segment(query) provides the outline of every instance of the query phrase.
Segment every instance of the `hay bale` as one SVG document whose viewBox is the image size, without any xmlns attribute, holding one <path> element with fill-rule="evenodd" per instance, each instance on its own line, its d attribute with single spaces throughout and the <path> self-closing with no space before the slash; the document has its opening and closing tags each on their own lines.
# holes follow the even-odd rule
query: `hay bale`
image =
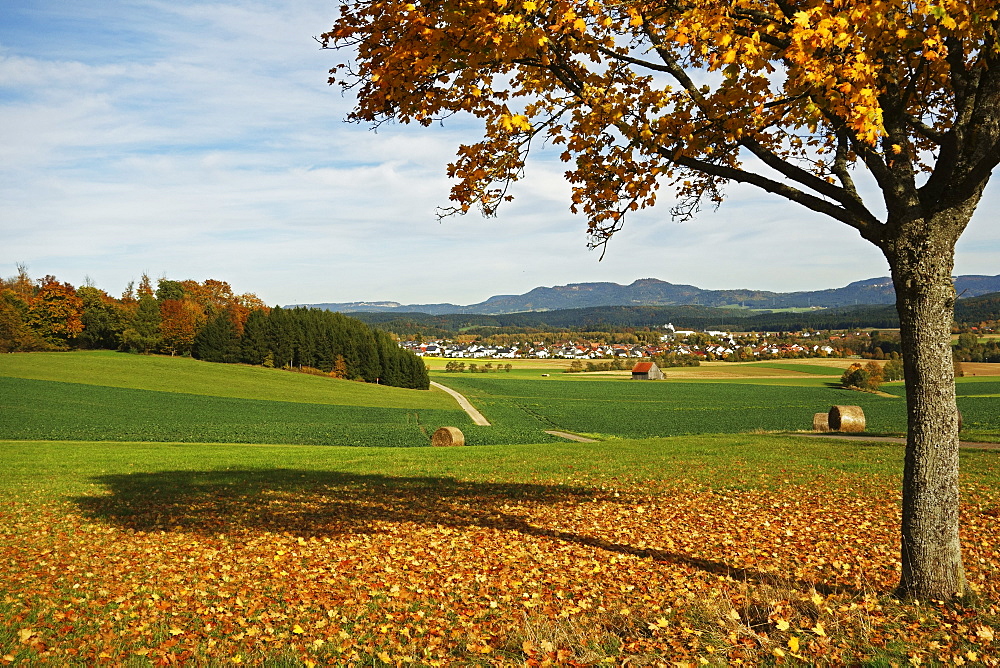
<svg viewBox="0 0 1000 668">
<path fill-rule="evenodd" d="M 850 432 L 864 432 L 866 424 L 864 413 L 860 406 L 836 406 L 832 406 L 828 414 L 828 421 L 830 429 L 835 431 Z"/>
<path fill-rule="evenodd" d="M 464 446 L 465 442 L 464 436 L 461 430 L 455 427 L 441 427 L 433 433 L 431 440 L 431 445 L 437 447 Z"/>
<path fill-rule="evenodd" d="M 812 426 L 813 431 L 822 432 L 826 432 L 830 431 L 829 421 L 829 417 L 828 413 L 819 412 L 814 414 Z"/>
</svg>

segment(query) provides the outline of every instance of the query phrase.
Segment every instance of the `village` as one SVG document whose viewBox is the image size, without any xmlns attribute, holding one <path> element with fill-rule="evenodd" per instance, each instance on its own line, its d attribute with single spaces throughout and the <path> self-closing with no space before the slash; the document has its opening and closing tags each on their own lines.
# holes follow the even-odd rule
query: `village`
<svg viewBox="0 0 1000 668">
<path fill-rule="evenodd" d="M 453 359 L 544 359 L 597 360 L 657 358 L 673 358 L 690 363 L 701 361 L 748 361 L 758 359 L 825 357 L 857 354 L 861 347 L 867 348 L 872 337 L 866 332 L 853 332 L 847 335 L 805 331 L 793 332 L 740 333 L 675 329 L 672 324 L 666 324 L 656 342 L 619 343 L 569 339 L 552 343 L 538 341 L 499 345 L 485 341 L 463 342 L 442 339 L 430 341 L 413 340 L 401 342 L 401 346 L 422 357 L 439 357 Z M 842 346 L 839 341 L 867 339 L 863 345 Z"/>
</svg>

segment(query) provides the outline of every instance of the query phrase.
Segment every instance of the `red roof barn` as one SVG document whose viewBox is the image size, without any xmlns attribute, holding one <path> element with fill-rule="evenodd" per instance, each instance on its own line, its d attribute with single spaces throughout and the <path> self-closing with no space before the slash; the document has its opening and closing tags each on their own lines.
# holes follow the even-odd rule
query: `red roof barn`
<svg viewBox="0 0 1000 668">
<path fill-rule="evenodd" d="M 664 379 L 664 374 L 654 362 L 639 362 L 632 368 L 632 379 L 647 380 L 655 380 Z"/>
</svg>

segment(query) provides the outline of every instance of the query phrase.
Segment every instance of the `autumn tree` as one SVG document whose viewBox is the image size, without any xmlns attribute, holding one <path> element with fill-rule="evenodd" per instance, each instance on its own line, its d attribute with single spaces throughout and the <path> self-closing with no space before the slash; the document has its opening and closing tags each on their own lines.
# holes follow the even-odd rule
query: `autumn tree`
<svg viewBox="0 0 1000 668">
<path fill-rule="evenodd" d="M 686 220 L 705 202 L 720 203 L 726 183 L 748 184 L 851 227 L 885 254 L 896 290 L 908 400 L 908 437 L 904 469 L 901 596 L 946 599 L 967 591 L 959 543 L 957 418 L 950 340 L 955 292 L 951 279 L 956 241 L 967 225 L 1000 158 L 1000 57 L 996 0 L 636 0 L 614 3 L 591 0 L 346 0 L 331 31 L 319 38 L 323 47 L 342 48 L 346 59 L 331 70 L 331 80 L 358 94 L 351 120 L 378 125 L 389 120 L 426 125 L 462 111 L 477 117 L 485 128 L 481 142 L 460 146 L 451 166 L 453 211 L 493 214 L 524 171 L 528 151 L 542 142 L 560 146 L 573 192 L 571 209 L 587 216 L 592 244 L 601 245 L 622 227 L 624 213 L 654 204 L 659 186 L 667 186 L 674 195 L 673 215 Z M 875 185 L 867 191 L 855 183 L 862 173 Z"/>
<path fill-rule="evenodd" d="M 161 349 L 173 355 L 190 353 L 197 331 L 204 318 L 201 310 L 195 302 L 182 296 L 178 298 L 165 299 L 159 302 L 160 320 L 159 329 Z"/>
<path fill-rule="evenodd" d="M 65 348 L 69 341 L 79 335 L 83 330 L 83 323 L 81 319 L 83 312 L 83 302 L 72 285 L 64 282 L 60 283 L 54 276 L 47 276 L 38 280 L 39 288 L 28 303 L 27 324 L 49 343 Z"/>
</svg>

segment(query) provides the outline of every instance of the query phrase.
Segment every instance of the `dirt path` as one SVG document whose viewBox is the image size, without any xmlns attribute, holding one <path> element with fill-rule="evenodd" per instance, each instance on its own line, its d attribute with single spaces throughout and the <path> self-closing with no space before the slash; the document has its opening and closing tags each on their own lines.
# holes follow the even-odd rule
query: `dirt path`
<svg viewBox="0 0 1000 668">
<path fill-rule="evenodd" d="M 456 391 L 437 382 L 431 380 L 430 385 L 444 391 L 456 399 L 461 408 L 466 411 L 476 425 L 485 426 L 491 426 L 491 424 L 464 396 Z"/>
<path fill-rule="evenodd" d="M 595 439 L 593 439 L 566 432 L 554 430 L 546 430 L 545 433 L 572 441 L 584 443 L 590 443 L 599 442 Z"/>
</svg>

